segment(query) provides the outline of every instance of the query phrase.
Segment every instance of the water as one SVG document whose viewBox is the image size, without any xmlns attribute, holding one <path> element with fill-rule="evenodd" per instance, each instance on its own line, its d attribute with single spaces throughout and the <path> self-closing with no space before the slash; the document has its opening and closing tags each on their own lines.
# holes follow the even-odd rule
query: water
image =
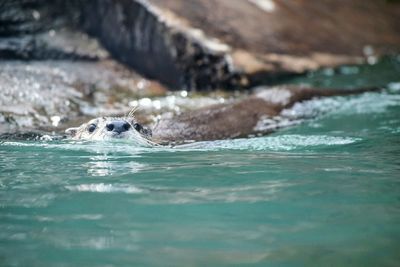
<svg viewBox="0 0 400 267">
<path fill-rule="evenodd" d="M 17 142 L 7 141 L 0 144 L 0 266 L 274 266 L 398 266 L 400 261 L 400 96 L 398 83 L 391 83 L 384 92 L 309 101 L 286 111 L 284 115 L 299 119 L 299 124 L 279 131 L 266 137 L 198 143 L 176 148 L 135 148 L 123 143 L 80 142 L 65 141 L 57 142 Z M 334 79 L 343 80 L 340 75 L 325 77 L 333 84 Z M 298 82 L 315 82 L 312 78 Z M 357 79 L 363 78 L 364 73 L 358 73 Z M 380 82 L 387 82 L 382 74 Z"/>
</svg>

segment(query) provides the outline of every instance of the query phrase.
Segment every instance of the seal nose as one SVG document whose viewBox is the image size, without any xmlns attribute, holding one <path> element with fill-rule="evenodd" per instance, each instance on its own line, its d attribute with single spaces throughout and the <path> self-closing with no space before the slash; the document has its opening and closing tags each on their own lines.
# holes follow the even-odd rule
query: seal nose
<svg viewBox="0 0 400 267">
<path fill-rule="evenodd" d="M 106 124 L 106 129 L 109 131 L 120 133 L 124 132 L 129 130 L 131 126 L 128 122 L 124 121 L 113 121 L 111 122 Z"/>
</svg>

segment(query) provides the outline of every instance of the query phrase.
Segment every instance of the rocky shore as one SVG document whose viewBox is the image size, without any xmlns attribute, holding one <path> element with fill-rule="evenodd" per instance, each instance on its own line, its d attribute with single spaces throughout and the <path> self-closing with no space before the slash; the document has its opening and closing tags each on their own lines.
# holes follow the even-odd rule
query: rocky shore
<svg viewBox="0 0 400 267">
<path fill-rule="evenodd" d="M 136 105 L 141 105 L 140 119 L 144 122 L 153 122 L 158 116 L 169 116 L 189 110 L 242 97 L 254 86 L 281 83 L 292 77 L 326 67 L 376 62 L 381 56 L 398 53 L 400 49 L 400 3 L 385 1 L 342 0 L 304 1 L 262 0 L 200 0 L 196 1 L 174 0 L 87 0 L 56 1 L 32 0 L 1 1 L 0 8 L 0 133 L 4 137 L 26 133 L 51 132 L 60 133 L 67 127 L 81 122 L 92 116 L 125 114 Z M 202 96 L 192 92 L 209 92 Z"/>
</svg>

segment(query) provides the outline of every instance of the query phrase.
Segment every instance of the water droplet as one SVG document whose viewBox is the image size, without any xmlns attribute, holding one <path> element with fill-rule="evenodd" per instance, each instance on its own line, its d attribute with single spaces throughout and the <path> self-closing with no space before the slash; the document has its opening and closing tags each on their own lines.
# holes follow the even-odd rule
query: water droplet
<svg viewBox="0 0 400 267">
<path fill-rule="evenodd" d="M 35 9 L 32 13 L 32 15 L 35 20 L 39 20 L 40 18 L 40 13 L 36 10 Z"/>
<path fill-rule="evenodd" d="M 139 103 L 137 100 L 133 100 L 135 101 L 131 101 L 127 104 L 131 107 L 137 107 Z"/>
<path fill-rule="evenodd" d="M 377 63 L 377 57 L 373 56 L 369 56 L 367 59 L 368 64 L 373 65 Z"/>
<path fill-rule="evenodd" d="M 183 97 L 187 97 L 188 96 L 188 92 L 184 90 L 180 92 L 180 95 Z"/>
<path fill-rule="evenodd" d="M 58 126 L 61 119 L 60 116 L 53 116 L 50 118 L 52 122 L 52 124 L 55 128 L 56 127 Z"/>
<path fill-rule="evenodd" d="M 143 98 L 139 100 L 139 105 L 143 107 L 147 107 L 148 108 L 152 106 L 152 100 L 149 98 Z"/>
<path fill-rule="evenodd" d="M 161 110 L 161 101 L 160 100 L 156 100 L 152 102 L 154 103 L 153 104 L 154 108 L 159 110 L 160 108 Z"/>
</svg>

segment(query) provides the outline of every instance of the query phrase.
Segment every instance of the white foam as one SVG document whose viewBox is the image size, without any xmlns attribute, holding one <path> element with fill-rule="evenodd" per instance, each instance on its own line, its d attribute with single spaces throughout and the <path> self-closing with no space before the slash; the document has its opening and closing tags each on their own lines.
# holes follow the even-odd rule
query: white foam
<svg viewBox="0 0 400 267">
<path fill-rule="evenodd" d="M 282 111 L 281 116 L 288 117 L 292 119 L 297 118 L 303 118 L 316 117 L 317 115 L 329 113 L 329 114 L 338 115 L 365 114 L 379 113 L 386 112 L 391 107 L 400 105 L 400 94 L 396 94 L 385 92 L 375 93 L 377 92 L 372 92 L 350 97 L 343 97 L 345 96 L 337 97 L 315 99 L 303 102 L 297 103 L 289 109 Z"/>
<path fill-rule="evenodd" d="M 361 141 L 361 138 L 347 137 L 341 137 L 322 135 L 282 135 L 278 136 L 268 136 L 255 138 L 214 141 L 210 142 L 200 142 L 183 146 L 177 147 L 177 149 L 182 148 L 200 150 L 219 150 L 223 149 L 244 150 L 252 150 L 287 151 L 304 148 L 311 148 L 319 146 L 333 146 L 346 145 Z"/>
</svg>

